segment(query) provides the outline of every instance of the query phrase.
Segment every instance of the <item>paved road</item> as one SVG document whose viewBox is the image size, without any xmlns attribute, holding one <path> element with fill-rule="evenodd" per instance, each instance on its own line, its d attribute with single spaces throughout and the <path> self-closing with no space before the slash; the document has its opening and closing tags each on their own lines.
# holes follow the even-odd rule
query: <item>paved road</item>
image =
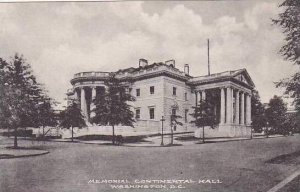
<svg viewBox="0 0 300 192">
<path fill-rule="evenodd" d="M 276 156 L 300 150 L 300 135 L 297 136 L 237 141 L 228 142 L 169 147 L 120 147 L 89 144 L 47 142 L 44 148 L 50 151 L 50 153 L 42 156 L 17 159 L 0 160 L 0 192 L 92 192 L 115 191 L 195 191 L 200 192 L 204 191 L 231 192 L 251 192 L 266 191 L 300 168 L 299 165 L 267 164 L 265 161 Z M 126 179 L 133 184 L 136 179 L 140 180 L 145 179 L 175 179 L 179 180 L 186 179 L 190 179 L 194 181 L 203 180 L 214 182 L 211 180 L 220 180 L 222 184 L 199 183 L 185 184 L 181 185 L 186 189 L 158 189 L 154 190 L 150 189 L 138 190 L 127 189 L 119 190 L 112 190 L 110 184 L 97 184 L 87 183 L 92 179 L 98 180 L 109 179 Z M 23 146 L 24 145 L 26 141 L 22 141 Z M 170 187 L 169 183 L 165 186 Z"/>
</svg>

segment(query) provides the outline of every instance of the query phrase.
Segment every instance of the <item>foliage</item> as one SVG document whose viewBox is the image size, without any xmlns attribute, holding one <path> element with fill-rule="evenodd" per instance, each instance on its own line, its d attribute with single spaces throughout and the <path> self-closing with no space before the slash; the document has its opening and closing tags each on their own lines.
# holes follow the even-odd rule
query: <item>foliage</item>
<svg viewBox="0 0 300 192">
<path fill-rule="evenodd" d="M 52 107 L 53 103 L 50 98 L 44 98 L 44 96 L 38 105 L 37 107 L 38 117 L 37 115 L 38 120 L 38 123 L 39 125 L 44 127 L 45 126 L 56 126 L 57 124 L 56 115 Z"/>
<path fill-rule="evenodd" d="M 73 142 L 73 134 L 74 136 L 73 128 L 76 127 L 81 128 L 85 126 L 86 126 L 86 124 L 79 105 L 77 101 L 73 100 L 72 100 L 65 110 L 61 111 L 60 116 L 60 126 L 61 126 L 68 129 L 72 128 L 71 129 L 72 136 L 71 139 Z"/>
<path fill-rule="evenodd" d="M 267 120 L 266 119 L 265 113 L 265 109 L 262 103 L 261 103 L 259 95 L 257 91 L 253 91 L 253 96 L 251 100 L 251 106 L 252 126 L 255 132 L 261 132 L 266 125 Z"/>
<path fill-rule="evenodd" d="M 279 6 L 284 8 L 284 12 L 280 13 L 277 19 L 273 19 L 273 23 L 274 23 L 282 28 L 285 35 L 285 39 L 286 43 L 285 45 L 281 47 L 280 52 L 283 55 L 284 59 L 292 62 L 297 65 L 300 65 L 300 29 L 299 31 L 300 25 L 300 0 L 286 0 Z M 276 84 L 277 87 L 285 87 L 285 94 L 289 96 L 294 99 L 294 103 L 298 114 L 300 113 L 300 108 L 296 105 L 300 106 L 300 73 L 298 70 L 294 75 L 289 78 L 284 79 L 277 83 Z"/>
<path fill-rule="evenodd" d="M 208 100 L 201 100 L 198 106 L 193 107 L 194 111 L 191 115 L 191 116 L 195 119 L 190 122 L 194 124 L 198 127 L 210 126 L 211 128 L 215 128 L 215 127 L 218 123 L 218 121 L 214 111 L 214 105 Z"/>
<path fill-rule="evenodd" d="M 171 134 L 171 146 L 173 143 L 173 132 L 175 129 L 177 125 L 178 125 L 182 126 L 184 124 L 178 120 L 182 118 L 182 117 L 178 115 L 177 114 L 172 112 L 170 118 Z M 171 108 L 177 110 L 178 108 L 178 106 L 174 106 Z"/>
<path fill-rule="evenodd" d="M 286 120 L 286 115 L 287 109 L 286 105 L 283 101 L 282 98 L 275 95 L 269 102 L 268 107 L 266 110 L 266 117 L 272 132 L 275 133 L 283 134 L 287 134 L 288 130 L 285 128 L 284 123 Z"/>
<path fill-rule="evenodd" d="M 290 133 L 292 134 L 298 132 L 299 132 L 300 128 L 299 130 L 299 119 L 297 119 L 297 114 L 295 113 L 290 113 L 286 115 L 286 118 L 283 124 L 284 127 L 286 131 L 286 133 Z"/>
<path fill-rule="evenodd" d="M 293 62 L 298 65 L 300 64 L 299 55 L 300 57 L 300 30 L 299 32 L 300 24 L 300 1 L 298 0 L 285 0 L 280 6 L 280 7 L 284 7 L 284 12 L 280 13 L 278 19 L 273 19 L 273 22 L 283 28 L 283 33 L 284 33 L 286 37 L 285 38 L 286 44 L 280 49 L 280 53 L 284 56 L 285 59 Z"/>
<path fill-rule="evenodd" d="M 60 126 L 70 129 L 69 128 L 77 127 L 81 128 L 85 126 L 86 126 L 86 124 L 79 105 L 74 99 L 70 104 L 65 110 L 61 111 L 60 116 L 61 121 Z"/>
<path fill-rule="evenodd" d="M 95 116 L 91 118 L 92 123 L 103 125 L 111 125 L 113 133 L 113 145 L 114 143 L 114 125 L 124 125 L 133 127 L 133 123 L 135 122 L 133 113 L 128 102 L 135 100 L 126 90 L 125 86 L 117 79 L 115 73 L 111 73 L 109 78 L 105 81 L 106 89 L 105 93 L 101 94 L 97 94 L 95 101 L 95 108 L 92 110 L 95 112 Z"/>
<path fill-rule="evenodd" d="M 40 84 L 37 82 L 36 78 L 33 74 L 30 64 L 28 64 L 22 55 L 15 54 L 9 62 L 8 62 L 0 58 L 0 72 L 1 76 L 0 81 L 1 98 L 0 105 L 0 123 L 7 127 L 14 127 L 16 133 L 18 127 L 27 127 L 31 126 L 34 127 L 38 126 L 37 109 L 38 103 L 41 99 L 43 94 L 44 94 Z M 17 148 L 17 137 L 15 133 L 15 140 L 14 144 Z"/>
</svg>

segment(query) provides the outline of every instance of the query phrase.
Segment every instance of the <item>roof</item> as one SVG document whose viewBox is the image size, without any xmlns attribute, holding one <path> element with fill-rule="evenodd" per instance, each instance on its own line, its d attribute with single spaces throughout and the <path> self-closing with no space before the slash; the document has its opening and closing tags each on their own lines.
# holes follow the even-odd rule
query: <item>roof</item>
<svg viewBox="0 0 300 192">
<path fill-rule="evenodd" d="M 224 79 L 233 78 L 234 78 L 241 74 L 245 77 L 245 81 L 252 87 L 254 87 L 255 86 L 250 76 L 245 68 L 241 69 L 216 73 L 209 75 L 195 77 L 189 80 L 190 83 L 197 83 L 195 82 L 202 83 L 207 82 Z"/>
</svg>

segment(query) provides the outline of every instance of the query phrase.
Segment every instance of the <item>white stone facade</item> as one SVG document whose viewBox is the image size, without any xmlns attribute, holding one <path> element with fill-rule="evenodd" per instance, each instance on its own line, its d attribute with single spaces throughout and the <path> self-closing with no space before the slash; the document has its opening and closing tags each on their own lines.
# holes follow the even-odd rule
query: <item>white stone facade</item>
<svg viewBox="0 0 300 192">
<path fill-rule="evenodd" d="M 127 87 L 130 92 L 137 100 L 130 103 L 136 116 L 135 130 L 139 131 L 154 132 L 158 133 L 161 129 L 161 121 L 162 115 L 165 119 L 164 124 L 166 130 L 170 129 L 170 118 L 172 110 L 176 110 L 176 114 L 182 117 L 181 121 L 184 126 L 178 126 L 175 131 L 179 132 L 196 131 L 200 130 L 189 122 L 193 119 L 190 115 L 193 111 L 192 107 L 196 105 L 202 99 L 213 99 L 216 101 L 215 108 L 215 112 L 219 120 L 219 125 L 213 130 L 206 127 L 206 132 L 207 136 L 232 137 L 249 136 L 251 133 L 251 95 L 254 85 L 249 75 L 245 69 L 230 71 L 214 74 L 207 76 L 193 77 L 188 74 L 190 69 L 186 63 L 183 72 L 175 67 L 175 60 L 170 60 L 165 63 L 156 63 L 149 65 L 146 60 L 141 59 L 138 68 L 132 68 L 116 71 L 117 76 Z M 105 90 L 104 81 L 109 77 L 109 73 L 105 72 L 84 72 L 75 74 L 71 82 L 73 88 L 69 90 L 67 94 L 69 98 L 74 98 L 80 101 L 82 111 L 88 121 L 92 114 L 91 110 L 94 106 L 92 100 L 96 95 Z"/>
</svg>

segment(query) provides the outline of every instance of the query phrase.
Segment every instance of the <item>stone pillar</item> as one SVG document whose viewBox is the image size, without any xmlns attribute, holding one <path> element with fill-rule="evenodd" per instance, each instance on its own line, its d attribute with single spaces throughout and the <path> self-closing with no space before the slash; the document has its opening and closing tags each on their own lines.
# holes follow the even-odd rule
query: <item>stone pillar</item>
<svg viewBox="0 0 300 192">
<path fill-rule="evenodd" d="M 239 90 L 236 90 L 235 97 L 235 124 L 239 124 Z"/>
<path fill-rule="evenodd" d="M 202 98 L 201 93 L 201 91 L 196 92 L 198 93 L 198 101 L 197 101 L 199 105 L 200 103 Z"/>
<path fill-rule="evenodd" d="M 225 122 L 225 108 L 226 110 L 225 101 L 225 92 L 224 88 L 221 88 L 221 94 L 220 99 L 221 99 L 220 114 L 220 124 L 224 124 Z"/>
<path fill-rule="evenodd" d="M 202 92 L 201 90 L 202 96 L 202 100 L 204 100 L 205 102 L 206 98 L 206 93 L 204 89 Z"/>
<path fill-rule="evenodd" d="M 232 118 L 233 120 L 232 115 L 233 106 L 232 99 L 232 89 L 231 87 L 227 87 L 227 96 L 226 100 L 227 98 L 226 109 L 226 124 L 231 124 L 232 122 Z"/>
<path fill-rule="evenodd" d="M 85 95 L 85 91 L 83 87 L 81 89 L 81 110 L 85 118 L 89 117 L 86 115 L 88 115 L 87 112 L 87 107 Z"/>
<path fill-rule="evenodd" d="M 247 125 L 251 125 L 251 96 L 252 95 L 248 94 L 246 96 L 246 123 Z"/>
<path fill-rule="evenodd" d="M 96 97 L 96 87 L 92 87 L 92 98 L 90 107 L 91 111 L 90 117 L 94 117 L 95 116 L 95 112 L 92 111 L 95 109 L 95 102 L 94 101 Z"/>
<path fill-rule="evenodd" d="M 240 121 L 243 126 L 245 123 L 244 118 L 245 120 L 245 112 L 244 105 L 245 107 L 244 98 L 244 92 L 241 92 L 241 117 Z"/>
<path fill-rule="evenodd" d="M 79 95 L 77 90 L 76 89 L 75 87 L 74 92 L 76 102 L 79 102 Z"/>
</svg>

